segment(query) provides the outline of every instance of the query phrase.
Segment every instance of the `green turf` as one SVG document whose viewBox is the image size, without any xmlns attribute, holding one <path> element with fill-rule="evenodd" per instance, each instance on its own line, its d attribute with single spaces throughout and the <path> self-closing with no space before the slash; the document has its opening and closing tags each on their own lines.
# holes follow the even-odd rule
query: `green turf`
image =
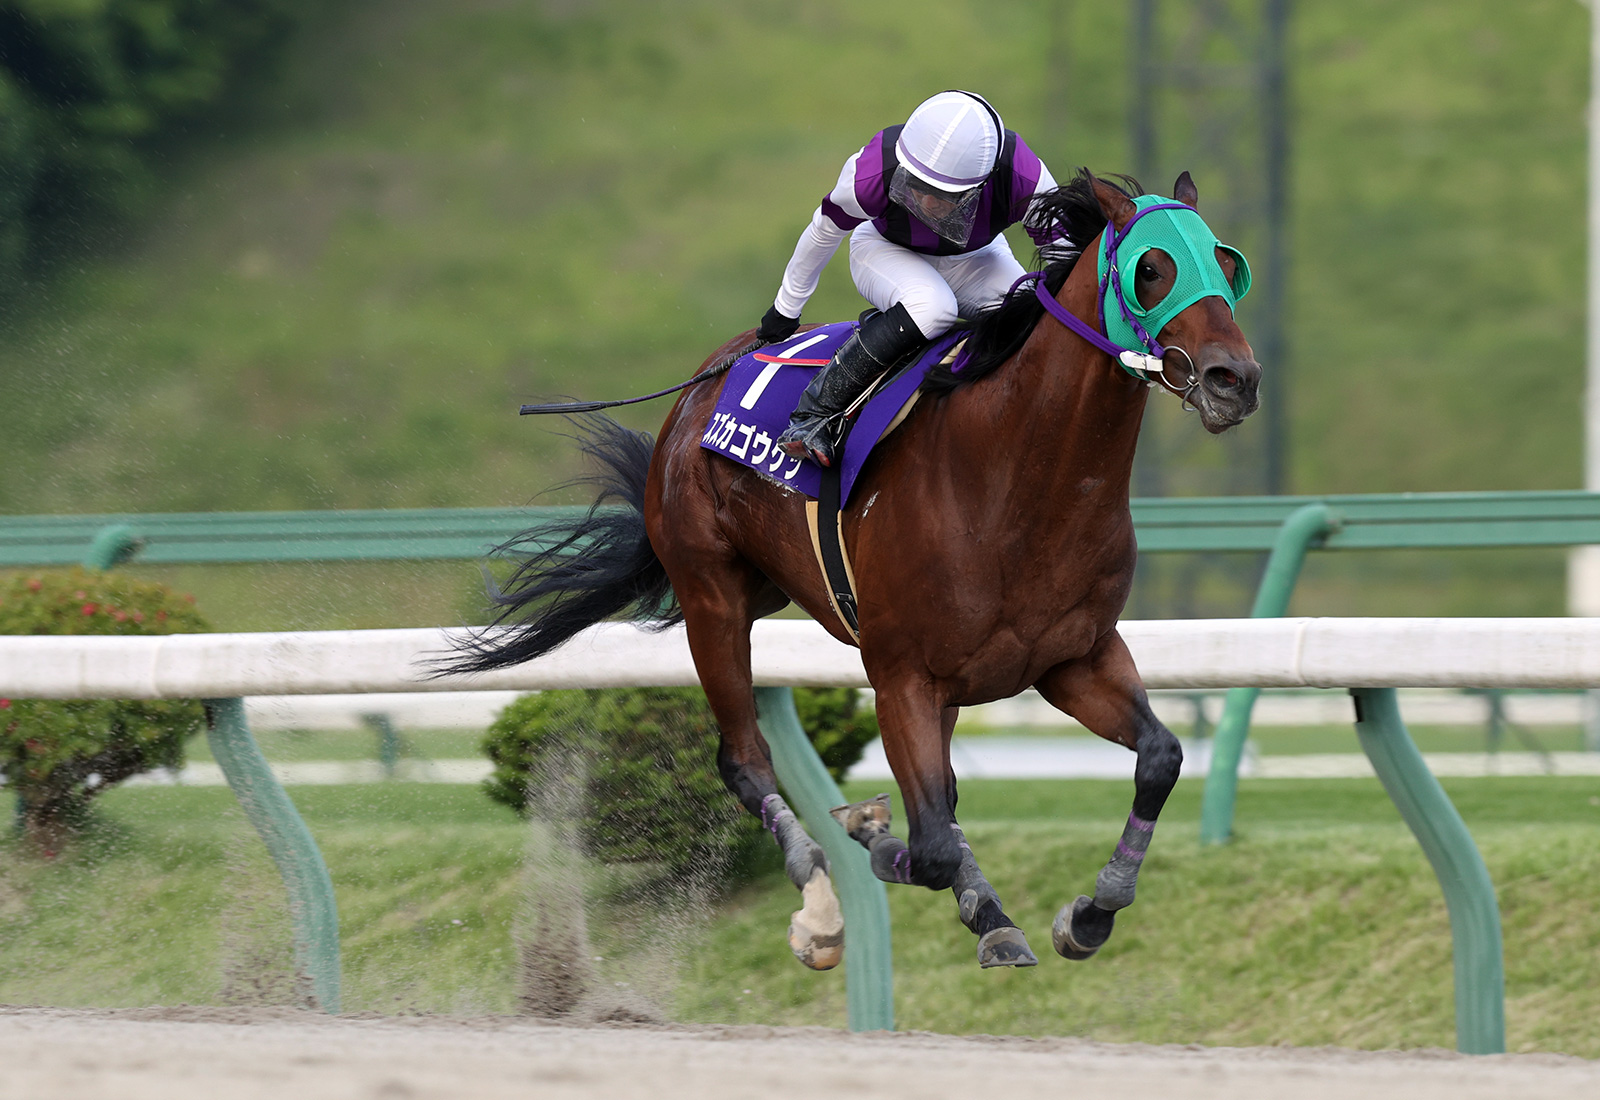
<svg viewBox="0 0 1600 1100">
<path fill-rule="evenodd" d="M 3 1002 L 100 1005 L 242 1002 L 283 999 L 286 964 L 286 909 L 278 877 L 227 788 L 121 790 L 106 795 L 92 839 L 41 865 L 8 848 L 0 863 L 0 955 L 12 960 L 0 990 Z M 296 789 L 292 795 L 321 847 L 333 877 L 339 907 L 346 1010 L 509 1011 L 515 970 L 511 936 L 525 828 L 471 786 L 398 784 Z"/>
<path fill-rule="evenodd" d="M 1252 728 L 1248 738 L 1262 755 L 1295 755 L 1311 753 L 1357 753 L 1362 751 L 1352 725 Z M 1567 752 L 1584 751 L 1584 733 L 1578 726 L 1523 726 L 1502 732 L 1495 750 L 1505 752 Z M 1408 727 L 1413 739 L 1423 752 L 1464 752 L 1479 753 L 1491 751 L 1488 731 L 1481 725 L 1461 726 L 1422 726 Z"/>
<path fill-rule="evenodd" d="M 1138 903 L 1120 918 L 1117 934 L 1098 958 L 1079 965 L 1048 957 L 1029 972 L 979 972 L 970 935 L 957 924 L 949 897 L 894 890 L 897 1023 L 903 1028 L 1020 1034 L 1066 1034 L 1102 1039 L 1233 1044 L 1322 1043 L 1368 1047 L 1453 1045 L 1448 922 L 1432 876 L 1414 842 L 1393 827 L 1345 825 L 1302 831 L 1250 831 L 1226 851 L 1201 851 L 1183 826 L 1164 832 L 1146 866 Z M 1585 915 L 1593 903 L 1595 823 L 1579 826 L 1480 827 L 1477 838 L 1501 890 L 1508 977 L 1508 1030 L 1511 1049 L 1556 1049 L 1593 1057 L 1600 1052 L 1600 1029 L 1594 1024 L 1595 954 L 1600 938 Z M 704 1019 L 836 1024 L 843 1018 L 842 986 L 771 966 L 791 898 L 765 894 L 747 897 L 720 941 L 745 947 L 702 967 L 691 1014 Z M 1035 949 L 1048 950 L 1048 925 L 1057 907 L 1088 887 L 1115 839 L 1111 823 L 974 828 L 968 834 L 1012 914 L 1030 933 Z M 810 985 L 823 985 L 827 997 L 805 996 Z M 1576 924 L 1557 915 L 1569 905 Z"/>
<path fill-rule="evenodd" d="M 1273 831 L 1400 822 L 1398 812 L 1376 779 L 1308 780 L 1244 780 L 1240 784 L 1236 815 L 1238 835 L 1247 836 L 1259 830 Z M 1118 822 L 1128 811 L 1132 784 L 1093 780 L 968 780 L 960 783 L 959 819 L 980 822 Z M 1552 778 L 1444 779 L 1440 781 L 1469 826 L 1533 823 L 1600 825 L 1600 778 L 1556 777 Z M 1177 785 L 1164 812 L 1180 829 L 1197 827 L 1203 783 L 1185 780 Z M 871 796 L 884 788 L 881 783 L 857 781 L 844 785 L 845 797 L 854 800 Z"/>
<path fill-rule="evenodd" d="M 1134 907 L 1122 916 L 1111 945 L 1092 961 L 1075 965 L 1047 956 L 1036 970 L 980 972 L 949 897 L 891 887 L 895 942 L 897 1023 L 901 1028 L 1221 1044 L 1328 1043 L 1358 1047 L 1454 1045 L 1449 931 L 1444 905 L 1425 860 L 1376 781 L 1302 782 L 1241 783 L 1238 841 L 1222 850 L 1197 847 L 1198 785 L 1181 784 L 1170 803 Z M 1600 832 L 1600 780 L 1447 782 L 1482 851 L 1498 888 L 1505 931 L 1509 1046 L 1514 1050 L 1560 1050 L 1592 1057 L 1600 1053 L 1600 1028 L 1594 1024 L 1600 930 L 1591 919 Z M 1112 844 L 1129 795 L 1125 785 L 1106 783 L 1007 783 L 963 784 L 962 816 L 978 857 L 1037 950 L 1048 951 L 1048 926 L 1056 908 L 1090 886 Z M 793 898 L 783 891 L 749 891 L 739 899 L 718 942 L 739 947 L 706 961 L 684 993 L 689 1016 L 708 1020 L 839 1024 L 844 1018 L 843 983 L 775 965 L 771 958 Z"/>
<path fill-rule="evenodd" d="M 1249 743 L 1262 755 L 1291 755 L 1362 752 L 1352 724 L 1250 728 Z M 1497 751 L 1533 752 L 1582 751 L 1585 747 L 1583 731 L 1577 726 L 1525 726 L 1502 732 Z M 1407 729 L 1423 752 L 1466 752 L 1479 753 L 1491 751 L 1485 726 L 1412 726 Z M 1079 727 L 1059 726 L 985 726 L 963 724 L 957 727 L 957 736 L 978 740 L 994 737 L 1040 739 L 1070 738 L 1092 744 L 1096 739 Z M 1175 721 L 1172 728 L 1181 737 L 1190 738 L 1193 730 Z"/>
<path fill-rule="evenodd" d="M 1333 1043 L 1363 1047 L 1452 1045 L 1448 927 L 1436 881 L 1375 780 L 1242 782 L 1236 843 L 1222 850 L 1197 848 L 1198 784 L 1180 783 L 1170 803 L 1138 897 L 1102 956 L 1082 965 L 1047 957 L 1031 972 L 980 972 L 948 896 L 891 888 L 899 1027 L 1209 1043 Z M 50 861 L 27 860 L 14 846 L 0 852 L 0 1001 L 76 1005 L 290 1001 L 284 908 L 276 875 L 225 789 L 145 789 L 108 793 L 89 839 Z M 517 929 L 525 911 L 521 861 L 529 830 L 471 787 L 397 784 L 295 789 L 294 797 L 328 859 L 340 907 L 347 1011 L 512 1011 L 518 1001 Z M 1584 779 L 1447 780 L 1496 880 L 1505 924 L 1511 1047 L 1600 1056 L 1600 933 L 1591 916 L 1600 898 L 1600 781 Z M 692 920 L 665 904 L 631 910 L 621 932 L 595 913 L 595 951 L 611 955 L 617 942 L 653 943 L 650 960 L 623 952 L 605 963 L 607 980 L 661 981 L 661 943 L 689 945 L 669 1012 L 683 1021 L 844 1024 L 843 973 L 813 974 L 794 964 L 782 942 L 794 891 L 770 869 L 707 920 Z M 1054 909 L 1090 885 L 1128 808 L 1129 784 L 1106 781 L 965 782 L 959 812 L 984 866 L 1038 950 L 1046 951 Z M 874 784 L 850 784 L 850 798 L 875 792 Z"/>
<path fill-rule="evenodd" d="M 278 762 L 377 760 L 380 756 L 379 735 L 371 729 L 305 730 L 258 729 L 253 731 L 254 738 L 268 760 Z M 430 760 L 453 759 L 485 759 L 482 751 L 483 731 L 467 729 L 404 729 L 397 732 L 402 759 Z M 188 759 L 192 762 L 213 760 L 206 738 L 196 737 L 189 741 L 187 747 Z"/>
</svg>

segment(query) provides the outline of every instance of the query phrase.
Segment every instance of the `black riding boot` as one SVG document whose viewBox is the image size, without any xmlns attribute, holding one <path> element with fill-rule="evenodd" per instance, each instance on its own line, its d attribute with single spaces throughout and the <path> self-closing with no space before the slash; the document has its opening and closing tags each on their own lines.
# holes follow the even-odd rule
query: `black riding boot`
<svg viewBox="0 0 1600 1100">
<path fill-rule="evenodd" d="M 825 468 L 833 466 L 835 446 L 839 435 L 839 415 L 876 379 L 904 355 L 926 340 L 901 303 L 868 319 L 837 349 L 830 363 L 817 373 L 805 390 L 787 428 L 776 441 L 779 449 L 793 457 L 809 457 Z"/>
</svg>

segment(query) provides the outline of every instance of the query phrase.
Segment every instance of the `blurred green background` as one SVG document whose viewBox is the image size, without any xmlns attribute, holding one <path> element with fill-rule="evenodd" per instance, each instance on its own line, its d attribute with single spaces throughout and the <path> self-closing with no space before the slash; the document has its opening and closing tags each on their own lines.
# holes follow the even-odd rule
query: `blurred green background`
<svg viewBox="0 0 1600 1100">
<path fill-rule="evenodd" d="M 1128 36 L 1124 4 L 711 0 L 512 3 L 344 0 L 326 7 L 262 1 L 264 20 L 229 95 L 133 142 L 143 160 L 126 200 L 74 215 L 64 245 L 37 258 L 0 320 L 0 511 L 14 513 L 525 504 L 580 471 L 559 423 L 517 418 L 518 402 L 564 394 L 618 398 L 678 381 L 767 308 L 797 234 L 850 151 L 937 89 L 980 89 L 1055 169 L 1130 170 Z M 1291 23 L 1292 152 L 1288 488 L 1297 492 L 1574 488 L 1580 485 L 1588 10 L 1572 1 L 1300 2 Z M 1560 551 L 1313 556 L 1295 612 L 1558 614 L 1564 610 Z M 471 617 L 478 582 L 470 566 L 383 573 L 216 571 L 178 576 L 222 627 L 421 624 Z M 1244 614 L 1253 563 L 1168 569 L 1152 612 Z M 842 255 L 829 268 L 807 319 L 851 317 L 860 307 Z M 1167 403 L 1146 424 L 1169 444 L 1200 431 Z M 625 423 L 654 430 L 668 409 L 665 401 L 621 411 Z M 60 12 L 119 6 L 34 0 L 1 8 Z M 1202 491 L 1207 482 L 1175 472 L 1175 491 Z"/>
<path fill-rule="evenodd" d="M 547 490 L 581 471 L 560 423 L 514 415 L 527 399 L 622 397 L 678 382 L 767 308 L 798 233 L 849 152 L 936 90 L 981 90 L 1055 169 L 1132 170 L 1129 3 L 968 0 L 542 0 L 0 0 L 0 513 L 502 505 L 573 500 Z M 1581 478 L 1588 8 L 1571 0 L 1298 0 L 1291 25 L 1290 358 L 1267 366 L 1263 400 L 1287 402 L 1289 488 L 1296 493 L 1578 488 Z M 1180 785 L 1140 903 L 1094 970 L 979 975 L 944 897 L 894 893 L 903 1026 L 1173 1041 L 1449 1044 L 1448 926 L 1433 878 L 1374 780 L 1245 781 L 1238 844 L 1200 856 L 1197 786 Z M 0 860 L 0 945 L 7 1000 L 83 1004 L 292 1001 L 294 991 L 248 985 L 289 969 L 278 878 L 221 788 L 112 791 L 93 836 L 60 861 Z M 339 889 L 350 1007 L 378 1011 L 505 1011 L 514 1004 L 522 826 L 469 788 L 395 783 L 296 791 Z M 1505 916 L 1512 1047 L 1596 1055 L 1595 786 L 1589 778 L 1447 780 L 1494 872 Z M 220 630 L 431 625 L 475 618 L 483 590 L 471 562 L 127 568 L 189 591 Z M 1308 614 L 1561 614 L 1561 551 L 1313 554 L 1291 610 Z M 962 808 L 1015 912 L 1044 929 L 1068 882 L 1089 882 L 1128 798 L 1124 782 L 965 783 Z M 794 892 L 773 875 L 715 913 L 676 1010 L 682 1020 L 838 1024 L 843 976 L 803 974 L 778 945 Z M 1142 614 L 1244 614 L 1257 559 L 1172 558 L 1141 578 Z M 1237 448 L 1203 437 L 1171 402 L 1153 402 L 1149 421 L 1175 492 L 1206 492 Z M 267 735 L 275 760 L 370 757 L 365 732 Z M 830 266 L 807 320 L 849 318 L 861 308 L 842 256 Z M 1264 751 L 1354 751 L 1347 727 L 1262 735 Z M 407 747 L 422 758 L 469 756 L 477 735 L 413 730 Z M 1479 747 L 1481 729 L 1424 732 L 1430 751 Z M 620 411 L 624 423 L 654 430 L 664 402 Z M 1202 210 L 1237 198 L 1201 169 Z M 1206 0 L 1161 0 L 1168 14 Z"/>
</svg>

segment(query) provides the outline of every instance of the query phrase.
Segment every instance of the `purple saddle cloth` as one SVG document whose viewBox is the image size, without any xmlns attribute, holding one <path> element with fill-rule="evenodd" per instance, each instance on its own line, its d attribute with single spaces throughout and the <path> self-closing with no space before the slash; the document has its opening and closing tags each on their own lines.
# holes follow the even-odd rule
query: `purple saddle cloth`
<svg viewBox="0 0 1600 1100">
<path fill-rule="evenodd" d="M 760 472 L 764 476 L 814 499 L 820 494 L 821 469 L 812 460 L 787 457 L 774 446 L 807 384 L 857 327 L 856 321 L 825 325 L 740 357 L 730 369 L 717 405 L 702 436 L 701 447 Z M 917 390 L 932 367 L 943 359 L 966 333 L 959 331 L 946 334 L 929 345 L 912 364 L 889 382 L 859 410 L 841 460 L 841 505 L 848 503 L 852 488 L 874 446 Z"/>
</svg>

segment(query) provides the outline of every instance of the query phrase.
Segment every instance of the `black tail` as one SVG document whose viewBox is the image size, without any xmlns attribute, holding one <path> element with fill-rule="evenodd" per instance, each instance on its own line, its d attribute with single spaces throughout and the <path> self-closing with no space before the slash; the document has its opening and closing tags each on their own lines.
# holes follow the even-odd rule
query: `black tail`
<svg viewBox="0 0 1600 1100">
<path fill-rule="evenodd" d="M 643 513 L 646 476 L 654 444 L 651 434 L 629 430 L 606 416 L 585 417 L 585 431 L 579 438 L 583 452 L 601 467 L 599 474 L 581 481 L 599 488 L 595 503 L 584 517 L 529 529 L 492 552 L 521 559 L 503 588 L 490 579 L 488 596 L 497 611 L 492 627 L 474 631 L 459 644 L 460 654 L 437 665 L 439 673 L 477 672 L 515 665 L 550 652 L 586 628 L 628 611 L 662 629 L 683 620 L 666 573 L 648 540 Z"/>
</svg>

